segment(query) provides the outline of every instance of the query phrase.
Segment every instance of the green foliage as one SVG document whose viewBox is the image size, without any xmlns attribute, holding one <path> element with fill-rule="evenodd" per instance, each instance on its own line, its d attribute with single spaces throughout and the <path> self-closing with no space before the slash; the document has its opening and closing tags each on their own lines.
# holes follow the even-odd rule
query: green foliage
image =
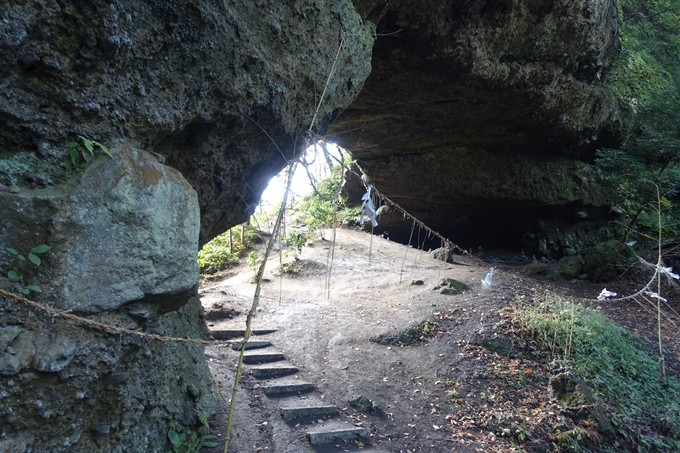
<svg viewBox="0 0 680 453">
<path fill-rule="evenodd" d="M 535 307 L 516 308 L 512 315 L 513 321 L 520 327 L 527 347 L 537 356 L 552 355 L 552 366 L 566 366 L 578 372 L 596 390 L 600 399 L 610 410 L 611 422 L 621 434 L 638 442 L 638 451 L 655 451 L 653 445 L 663 444 L 673 451 L 680 447 L 680 383 L 674 376 L 664 380 L 660 375 L 658 359 L 645 352 L 645 346 L 639 338 L 608 320 L 598 311 L 554 297 Z M 634 433 L 630 427 L 634 423 L 645 428 L 643 433 Z"/>
<path fill-rule="evenodd" d="M 203 276 L 215 275 L 224 269 L 236 262 L 247 251 L 254 246 L 255 242 L 259 237 L 256 231 L 249 225 L 243 225 L 244 233 L 243 242 L 241 242 L 241 226 L 236 226 L 231 228 L 231 245 L 230 242 L 230 230 L 217 236 L 205 245 L 198 253 L 198 259 L 199 273 Z"/>
<path fill-rule="evenodd" d="M 201 425 L 195 430 L 188 429 L 177 425 L 174 420 L 170 420 L 170 428 L 167 433 L 168 440 L 170 443 L 172 450 L 166 453 L 200 453 L 201 448 L 212 448 L 217 446 L 217 437 L 209 433 L 209 427 L 206 416 L 202 413 L 198 412 L 197 414 Z"/>
<path fill-rule="evenodd" d="M 13 248 L 7 247 L 6 251 L 15 257 L 21 264 L 8 271 L 6 275 L 13 287 L 19 290 L 24 294 L 28 295 L 32 291 L 37 292 L 41 292 L 39 285 L 25 285 L 24 281 L 24 277 L 18 267 L 23 267 L 28 260 L 37 267 L 42 264 L 42 260 L 38 255 L 45 253 L 53 247 L 42 244 L 34 247 L 25 255 Z"/>
<path fill-rule="evenodd" d="M 664 98 L 666 103 L 671 95 L 677 105 L 677 86 L 680 73 L 680 6 L 676 0 L 619 0 L 619 29 L 621 45 L 621 52 L 607 76 L 607 80 L 624 106 L 634 113 L 644 112 Z"/>
<path fill-rule="evenodd" d="M 680 211 L 673 201 L 680 186 L 680 167 L 677 162 L 680 155 L 680 142 L 674 136 L 656 139 L 650 138 L 661 134 L 649 132 L 639 138 L 630 140 L 622 149 L 604 149 L 598 151 L 596 162 L 603 171 L 605 183 L 609 185 L 621 211 L 625 215 L 624 224 L 631 223 L 636 232 L 635 239 L 641 247 L 648 246 L 659 238 L 659 216 L 661 216 L 661 236 L 665 238 L 680 235 Z M 657 200 L 657 185 L 662 199 Z"/>
<path fill-rule="evenodd" d="M 301 253 L 302 248 L 305 244 L 310 238 L 309 234 L 301 232 L 289 231 L 282 239 L 283 243 L 288 246 L 289 246 L 295 257 L 297 259 Z"/>
<path fill-rule="evenodd" d="M 598 151 L 597 163 L 611 187 L 621 210 L 626 217 L 624 221 L 640 233 L 635 239 L 643 246 L 650 245 L 648 238 L 658 238 L 658 215 L 662 215 L 662 238 L 680 234 L 680 210 L 675 207 L 673 199 L 680 184 L 680 131 L 677 126 L 680 121 L 680 3 L 676 0 L 619 0 L 621 53 L 605 79 L 618 97 L 621 105 L 635 120 L 629 136 L 620 149 L 604 149 Z M 656 190 L 657 184 L 661 193 L 662 212 L 658 213 Z"/>
<path fill-rule="evenodd" d="M 349 207 L 342 201 L 338 195 L 342 178 L 340 166 L 333 168 L 332 175 L 319 183 L 316 188 L 316 192 L 302 197 L 297 203 L 295 207 L 300 214 L 300 219 L 307 227 L 310 234 L 318 232 L 323 236 L 323 229 L 328 228 L 333 226 L 334 222 L 338 225 L 349 226 L 353 226 L 357 224 L 358 211 Z"/>
<path fill-rule="evenodd" d="M 62 164 L 64 168 L 70 171 L 74 169 L 81 172 L 88 160 L 88 156 L 94 156 L 95 150 L 99 150 L 109 157 L 113 158 L 107 147 L 97 141 L 91 140 L 83 136 L 78 136 L 78 140 L 67 143 L 66 146 L 69 152 L 69 161 Z"/>
<path fill-rule="evenodd" d="M 253 251 L 251 251 L 246 258 L 246 262 L 249 268 L 254 269 L 259 266 L 262 257 L 257 252 Z"/>
</svg>

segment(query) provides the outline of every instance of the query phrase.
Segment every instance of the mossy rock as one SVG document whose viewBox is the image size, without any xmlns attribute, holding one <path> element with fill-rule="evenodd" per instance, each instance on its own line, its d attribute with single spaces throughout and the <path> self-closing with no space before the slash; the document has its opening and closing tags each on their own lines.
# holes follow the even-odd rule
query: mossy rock
<svg viewBox="0 0 680 453">
<path fill-rule="evenodd" d="M 582 257 L 578 255 L 573 256 L 562 257 L 557 264 L 557 267 L 554 272 L 559 276 L 567 280 L 571 280 L 576 278 L 583 273 L 583 267 L 584 261 Z"/>
<path fill-rule="evenodd" d="M 523 272 L 528 275 L 537 275 L 542 274 L 548 269 L 548 265 L 544 263 L 531 263 L 527 265 L 524 268 Z"/>
<path fill-rule="evenodd" d="M 369 413 L 380 413 L 381 409 L 372 401 L 368 398 L 364 396 L 359 395 L 355 395 L 350 398 L 349 403 L 350 406 L 362 412 Z"/>
<path fill-rule="evenodd" d="M 450 278 L 442 278 L 439 283 L 439 285 L 434 289 L 439 290 L 440 294 L 449 295 L 457 295 L 469 288 L 463 283 L 457 280 Z"/>
<path fill-rule="evenodd" d="M 607 439 L 611 439 L 615 436 L 615 432 L 606 414 L 599 404 L 597 399 L 582 378 L 573 372 L 567 371 L 550 377 L 550 385 L 557 399 L 565 405 L 567 410 L 573 412 L 576 416 L 585 418 L 589 416 L 597 422 L 598 430 Z"/>
<path fill-rule="evenodd" d="M 510 338 L 505 335 L 492 331 L 486 331 L 476 335 L 472 343 L 481 346 L 488 351 L 493 352 L 501 356 L 508 357 L 512 350 L 514 345 Z"/>
</svg>

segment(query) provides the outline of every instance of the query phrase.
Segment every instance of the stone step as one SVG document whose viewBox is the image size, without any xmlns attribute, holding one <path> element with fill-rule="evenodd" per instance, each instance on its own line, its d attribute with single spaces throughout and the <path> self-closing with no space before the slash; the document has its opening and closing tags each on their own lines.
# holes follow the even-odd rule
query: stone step
<svg viewBox="0 0 680 453">
<path fill-rule="evenodd" d="M 243 361 L 244 364 L 253 364 L 268 363 L 280 361 L 285 360 L 284 353 L 263 353 L 259 352 L 257 353 L 250 353 L 244 354 Z"/>
<path fill-rule="evenodd" d="M 262 366 L 260 367 L 252 367 L 251 370 L 254 377 L 260 379 L 265 379 L 281 377 L 286 376 L 297 373 L 299 369 L 293 366 Z"/>
<path fill-rule="evenodd" d="M 245 333 L 245 329 L 227 329 L 211 328 L 210 333 L 214 339 L 219 340 L 224 340 L 242 337 L 244 337 Z M 251 334 L 256 336 L 261 335 L 265 335 L 273 333 L 277 331 L 277 329 L 269 328 L 271 329 L 252 329 Z"/>
<path fill-rule="evenodd" d="M 282 396 L 307 392 L 313 391 L 315 388 L 312 383 L 306 382 L 288 381 L 290 382 L 273 382 L 264 386 L 264 393 L 268 396 Z"/>
<path fill-rule="evenodd" d="M 268 341 L 250 341 L 250 340 L 246 342 L 246 350 L 258 349 L 263 348 L 269 347 L 272 343 Z M 243 345 L 241 344 L 234 344 L 233 346 L 232 344 L 232 349 L 236 351 L 240 351 Z"/>
<path fill-rule="evenodd" d="M 319 417 L 338 414 L 338 407 L 331 405 L 313 405 L 308 406 L 295 406 L 281 407 L 282 417 L 287 421 L 298 418 Z"/>
<path fill-rule="evenodd" d="M 343 425 L 337 424 L 320 424 L 315 428 L 307 429 L 306 433 L 308 440 L 311 445 L 317 445 L 331 443 L 341 440 L 345 442 L 349 442 L 367 437 L 367 432 L 366 428 L 353 426 L 348 424 Z"/>
</svg>

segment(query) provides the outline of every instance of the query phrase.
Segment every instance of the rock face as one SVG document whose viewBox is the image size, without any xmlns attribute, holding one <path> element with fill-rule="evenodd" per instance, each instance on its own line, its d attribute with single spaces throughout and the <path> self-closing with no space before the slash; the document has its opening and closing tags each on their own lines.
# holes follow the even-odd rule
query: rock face
<svg viewBox="0 0 680 453">
<path fill-rule="evenodd" d="M 197 292 L 198 271 L 195 257 L 198 249 L 199 209 L 196 193 L 177 171 L 162 164 L 151 154 L 125 146 L 111 149 L 112 158 L 101 155 L 79 175 L 67 183 L 51 188 L 30 190 L 26 188 L 17 194 L 0 192 L 0 213 L 5 227 L 0 233 L 0 247 L 18 248 L 24 254 L 35 245 L 46 244 L 52 246 L 41 275 L 31 276 L 32 267 L 25 269 L 26 277 L 43 281 L 44 300 L 61 309 L 84 313 L 93 313 L 117 309 L 131 301 L 145 298 L 158 301 L 166 312 L 176 309 Z M 18 263 L 12 255 L 3 252 L 0 256 L 0 268 L 10 268 Z M 18 244 L 26 244 L 24 251 Z"/>
<path fill-rule="evenodd" d="M 378 189 L 429 225 L 466 246 L 521 243 L 523 235 L 529 243 L 526 252 L 558 257 L 599 238 L 598 226 L 605 220 L 609 210 L 606 194 L 601 193 L 598 174 L 588 164 L 595 148 L 615 145 L 621 124 L 617 101 L 601 82 L 616 51 L 617 21 L 614 0 L 521 0 L 515 1 L 475 0 L 452 2 L 390 2 L 388 6 L 357 0 L 355 4 L 363 16 L 378 21 L 378 37 L 374 48 L 372 73 L 358 99 L 338 117 L 331 130 L 332 137 L 349 149 Z M 381 227 L 388 229 L 392 238 L 408 238 L 410 224 L 399 215 L 382 215 Z"/>
<path fill-rule="evenodd" d="M 128 335 L 118 336 L 84 328 L 58 318 L 54 321 L 22 304 L 0 297 L 0 451 L 7 452 L 133 452 L 140 453 L 164 451 L 170 420 L 189 427 L 197 422 L 195 410 L 210 416 L 214 410 L 216 398 L 210 371 L 202 358 L 204 346 L 149 340 Z M 205 338 L 207 334 L 200 304 L 197 297 L 177 311 L 160 316 L 158 304 L 130 303 L 125 309 L 89 316 L 98 321 L 148 332 L 181 337 Z"/>
<path fill-rule="evenodd" d="M 199 229 L 199 208 L 196 193 L 177 171 L 161 164 L 152 154 L 123 145 L 111 148 L 111 157 L 101 155 L 68 182 L 43 189 L 21 189 L 18 193 L 0 192 L 0 215 L 4 223 L 0 235 L 0 286 L 7 286 L 6 269 L 16 269 L 24 279 L 8 286 L 39 284 L 43 291 L 40 301 L 99 322 L 136 331 L 174 337 L 204 339 L 209 335 L 196 292 L 198 279 L 196 258 Z M 25 452 L 155 451 L 164 446 L 170 420 L 187 425 L 195 424 L 196 410 L 210 416 L 217 401 L 212 379 L 202 354 L 203 345 L 150 340 L 133 334 L 112 335 L 57 318 L 53 319 L 23 304 L 0 296 L 0 451 Z M 40 266 L 23 262 L 5 251 L 8 246 L 25 255 L 37 244 L 48 244 L 53 248 L 42 255 Z M 15 155 L 0 161 L 5 178 L 20 178 L 23 156 Z"/>
<path fill-rule="evenodd" d="M 268 180 L 302 149 L 309 127 L 313 133 L 324 133 L 330 121 L 358 95 L 369 72 L 374 26 L 361 20 L 349 0 L 285 2 L 259 2 L 233 0 L 157 1 L 113 1 L 107 2 L 10 2 L 0 13 L 0 150 L 37 150 L 41 156 L 59 153 L 76 134 L 105 143 L 116 136 L 165 156 L 168 164 L 179 170 L 198 192 L 201 208 L 201 243 L 237 224 L 246 220 L 255 208 Z M 316 118 L 315 113 L 334 62 L 335 67 Z"/>
<path fill-rule="evenodd" d="M 0 217 L 0 287 L 14 289 L 38 284 L 44 292 L 30 297 L 96 321 L 136 331 L 176 337 L 206 338 L 207 332 L 197 293 L 197 246 L 250 217 L 269 179 L 304 149 L 307 139 L 325 132 L 331 121 L 358 95 L 369 72 L 375 26 L 362 20 L 349 0 L 265 2 L 239 0 L 135 1 L 130 0 L 9 2 L 0 10 Z M 151 340 L 135 335 L 115 335 L 48 318 L 23 304 L 0 297 L 0 452 L 139 452 L 168 451 L 168 430 L 174 420 L 178 427 L 196 424 L 196 410 L 209 416 L 215 407 L 215 391 L 200 345 Z M 93 141 L 109 146 L 113 158 L 101 155 L 79 172 L 74 171 L 68 147 Z M 6 252 L 8 246 L 25 255 L 37 244 L 51 245 L 39 268 Z"/>
</svg>

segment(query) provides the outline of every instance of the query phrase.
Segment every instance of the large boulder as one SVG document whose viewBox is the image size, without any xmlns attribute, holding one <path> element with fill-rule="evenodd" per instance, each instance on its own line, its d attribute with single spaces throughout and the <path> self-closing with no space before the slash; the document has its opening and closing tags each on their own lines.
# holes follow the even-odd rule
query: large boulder
<svg viewBox="0 0 680 453">
<path fill-rule="evenodd" d="M 198 275 L 195 262 L 197 246 L 251 216 L 270 178 L 302 152 L 309 140 L 326 132 L 329 124 L 359 93 L 370 70 L 375 26 L 362 20 L 349 0 L 274 2 L 191 0 L 56 1 L 6 1 L 0 13 L 0 152 L 0 267 L 2 287 L 16 290 L 39 284 L 43 293 L 31 293 L 31 298 L 80 316 L 133 331 L 178 337 L 205 338 L 205 321 L 195 293 Z M 215 404 L 215 394 L 200 344 L 187 344 L 84 329 L 77 324 L 47 317 L 40 310 L 0 297 L 0 451 L 83 452 L 101 451 L 130 452 L 168 451 L 167 428 L 195 423 L 197 410 L 209 416 Z M 80 173 L 74 173 L 68 152 L 74 142 L 91 143 L 92 139 L 111 148 L 112 158 L 101 155 Z M 8 246 L 24 255 L 39 243 L 51 246 L 38 268 L 5 251 Z"/>
<path fill-rule="evenodd" d="M 4 250 L 9 246 L 25 254 L 36 245 L 45 244 L 53 248 L 45 255 L 45 265 L 38 268 L 22 266 L 27 279 L 39 280 L 45 293 L 45 299 L 61 309 L 87 313 L 118 309 L 131 301 L 146 298 L 159 301 L 167 312 L 177 308 L 197 292 L 198 272 L 196 260 L 199 229 L 199 208 L 196 193 L 178 171 L 161 164 L 152 154 L 126 146 L 117 146 L 111 150 L 112 157 L 100 156 L 70 182 L 45 189 L 23 189 L 18 193 L 0 192 L 0 213 L 5 227 L 0 232 L 0 267 L 4 269 L 22 264 Z"/>
<path fill-rule="evenodd" d="M 178 171 L 161 164 L 154 155 L 122 144 L 110 149 L 111 158 L 103 154 L 63 183 L 35 189 L 17 188 L 0 192 L 0 216 L 4 222 L 0 235 L 0 286 L 20 289 L 39 284 L 42 293 L 31 293 L 31 298 L 67 313 L 129 331 L 124 333 L 106 328 L 95 330 L 78 321 L 64 319 L 1 295 L 0 301 L 0 451 L 25 452 L 139 452 L 162 451 L 170 424 L 194 425 L 197 410 L 208 416 L 214 411 L 216 396 L 201 344 L 154 340 L 139 334 L 203 340 L 209 336 L 197 294 L 198 273 L 196 260 L 199 230 L 198 196 Z M 7 180 L 25 180 L 22 171 L 31 167 L 35 178 L 45 177 L 38 167 L 24 166 L 26 156 L 15 154 L 0 160 L 0 175 Z M 6 251 L 11 248 L 26 256 L 32 248 L 43 243 L 53 248 L 41 254 L 39 267 Z M 23 278 L 6 278 L 8 269 L 20 272 Z"/>
</svg>

